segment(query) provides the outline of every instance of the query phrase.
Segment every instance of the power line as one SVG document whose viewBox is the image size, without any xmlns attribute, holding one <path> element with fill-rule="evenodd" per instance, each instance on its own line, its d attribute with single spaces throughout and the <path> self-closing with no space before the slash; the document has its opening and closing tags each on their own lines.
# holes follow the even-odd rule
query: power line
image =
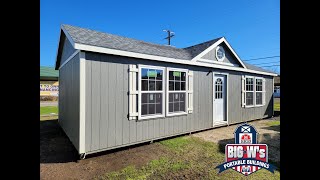
<svg viewBox="0 0 320 180">
<path fill-rule="evenodd" d="M 272 65 L 268 66 L 259 66 L 262 67 L 270 67 L 279 66 L 281 65 Z"/>
<path fill-rule="evenodd" d="M 281 62 L 279 61 L 275 61 L 273 62 L 262 63 L 256 64 L 251 64 L 254 65 L 258 65 L 267 64 Z"/>
<path fill-rule="evenodd" d="M 263 59 L 267 59 L 271 58 L 280 57 L 280 55 L 276 56 L 274 56 L 264 57 L 251 59 L 245 60 L 243 61 L 251 61 Z"/>
</svg>

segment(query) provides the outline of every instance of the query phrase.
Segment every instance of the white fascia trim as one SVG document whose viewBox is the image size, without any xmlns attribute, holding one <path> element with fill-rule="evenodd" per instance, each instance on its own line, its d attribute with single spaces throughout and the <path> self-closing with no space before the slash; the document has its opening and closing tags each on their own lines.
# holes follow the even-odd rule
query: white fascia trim
<svg viewBox="0 0 320 180">
<path fill-rule="evenodd" d="M 56 64 L 58 59 L 57 60 L 58 55 L 60 42 L 61 32 L 63 31 L 66 37 L 70 42 L 74 49 L 75 45 L 75 43 L 65 28 L 61 25 L 61 28 L 59 34 L 59 39 L 57 48 L 56 57 L 55 66 L 56 68 Z"/>
<path fill-rule="evenodd" d="M 64 63 L 60 65 L 59 70 L 61 68 L 66 64 L 76 55 L 80 52 L 80 50 L 76 50 L 73 54 L 69 56 L 69 57 Z"/>
<path fill-rule="evenodd" d="M 238 67 L 240 66 L 231 63 L 225 62 L 221 62 L 213 60 L 206 59 L 202 58 L 201 58 L 197 60 L 199 61 L 197 62 L 202 62 L 215 64 L 219 64 L 229 66 Z"/>
<path fill-rule="evenodd" d="M 225 42 L 225 43 L 229 49 L 230 49 L 233 54 L 237 59 L 242 66 L 246 69 L 247 69 L 243 62 L 240 60 L 239 56 L 238 56 L 230 45 L 224 37 L 222 37 L 222 38 L 213 44 L 205 50 L 192 59 L 191 61 L 198 61 L 203 56 L 223 42 Z"/>
<path fill-rule="evenodd" d="M 138 58 L 143 59 L 160 61 L 172 63 L 184 64 L 198 66 L 215 68 L 220 69 L 232 70 L 236 71 L 253 73 L 266 75 L 273 76 L 277 76 L 277 74 L 273 73 L 264 72 L 246 69 L 238 67 L 231 67 L 223 65 L 213 64 L 204 63 L 191 61 L 192 60 L 187 60 L 171 58 L 159 56 L 150 55 L 146 54 L 132 52 L 126 51 L 118 50 L 107 48 L 88 45 L 80 44 L 76 43 L 74 48 L 77 49 L 87 51 L 102 53 L 130 57 Z"/>
<path fill-rule="evenodd" d="M 85 52 L 81 52 L 80 50 L 80 90 L 80 94 L 79 113 L 79 152 L 80 154 L 85 153 L 85 115 L 86 117 L 85 111 L 86 113 L 85 104 L 85 88 L 86 90 L 85 81 L 86 75 L 85 68 L 86 70 L 85 65 L 86 62 L 85 57 Z"/>
<path fill-rule="evenodd" d="M 209 52 L 219 45 L 221 43 L 224 41 L 224 38 L 222 38 L 210 46 L 202 52 L 193 58 L 191 61 L 196 61 Z"/>
</svg>

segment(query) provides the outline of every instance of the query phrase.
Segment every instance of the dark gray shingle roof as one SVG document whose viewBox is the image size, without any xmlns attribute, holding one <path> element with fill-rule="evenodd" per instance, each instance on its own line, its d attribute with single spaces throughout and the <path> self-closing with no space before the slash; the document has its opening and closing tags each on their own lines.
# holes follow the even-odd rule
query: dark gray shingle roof
<svg viewBox="0 0 320 180">
<path fill-rule="evenodd" d="M 259 71 L 271 73 L 276 73 L 271 71 L 270 71 L 256 66 L 251 64 L 249 64 L 245 62 L 243 62 L 245 66 L 249 69 Z"/>
<path fill-rule="evenodd" d="M 178 59 L 190 60 L 216 42 L 223 37 L 218 38 L 205 42 L 199 44 L 184 48 L 177 48 L 170 46 L 155 44 L 133 39 L 111 34 L 78 27 L 69 25 L 62 25 L 71 37 L 75 43 L 90 45 L 100 47 L 139 53 L 153 55 Z M 266 72 L 272 72 L 250 64 L 244 63 L 248 69 Z"/>
</svg>

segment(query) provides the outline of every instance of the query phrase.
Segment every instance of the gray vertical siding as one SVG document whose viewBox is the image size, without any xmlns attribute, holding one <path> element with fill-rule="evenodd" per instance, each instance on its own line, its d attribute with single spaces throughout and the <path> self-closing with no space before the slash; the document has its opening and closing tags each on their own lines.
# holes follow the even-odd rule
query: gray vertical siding
<svg viewBox="0 0 320 180">
<path fill-rule="evenodd" d="M 253 76 L 260 77 L 264 77 L 266 81 L 266 103 L 264 106 L 258 107 L 245 108 L 241 107 L 241 75 L 252 75 L 252 74 L 236 72 L 229 72 L 229 101 L 228 106 L 229 110 L 228 117 L 229 115 L 228 120 L 230 124 L 246 121 L 257 119 L 259 119 L 272 116 L 273 114 L 272 108 L 273 104 L 272 81 L 272 77 L 266 76 L 257 75 L 253 75 Z"/>
<path fill-rule="evenodd" d="M 79 54 L 78 54 L 73 58 L 59 70 L 59 123 L 77 150 L 79 150 L 79 87 L 80 89 L 79 82 L 80 74 Z"/>
<path fill-rule="evenodd" d="M 240 64 L 232 54 L 229 50 L 227 46 L 223 43 L 220 45 L 222 45 L 225 51 L 225 59 L 222 61 L 225 62 L 241 66 Z M 205 59 L 217 61 L 215 54 L 215 52 L 216 48 L 214 48 L 202 57 L 203 58 Z"/>
<path fill-rule="evenodd" d="M 108 55 L 99 54 L 86 52 L 86 129 L 85 136 L 86 152 L 98 151 L 104 149 L 110 149 L 121 146 L 169 136 L 208 128 L 212 126 L 212 98 L 210 98 L 212 93 L 212 84 L 212 74 L 207 75 L 207 68 L 189 67 L 158 62 L 152 62 L 144 60 Z M 128 72 L 129 64 L 140 64 L 169 67 L 184 68 L 191 68 L 194 72 L 194 113 L 186 115 L 162 118 L 135 121 L 133 120 L 128 121 L 128 84 Z"/>
<path fill-rule="evenodd" d="M 70 42 L 67 38 L 64 38 L 64 42 L 62 47 L 61 60 L 60 65 L 61 65 L 76 51 L 73 47 Z"/>
<path fill-rule="evenodd" d="M 124 57 L 85 52 L 86 84 L 86 93 L 85 142 L 85 152 L 90 153 L 151 140 L 204 129 L 211 128 L 213 120 L 212 107 L 213 109 L 213 76 L 208 70 L 215 72 L 217 70 L 203 67 L 189 66 Z M 128 91 L 129 87 L 128 78 L 128 69 L 130 64 L 137 64 L 167 67 L 192 69 L 194 73 L 194 92 L 193 113 L 179 116 L 142 120 L 128 120 Z M 272 116 L 272 77 L 256 75 L 266 78 L 266 105 L 261 107 L 251 108 L 241 108 L 241 75 L 247 75 L 245 73 L 223 70 L 218 70 L 218 72 L 222 72 L 229 73 L 229 81 L 228 120 L 230 124 Z"/>
</svg>

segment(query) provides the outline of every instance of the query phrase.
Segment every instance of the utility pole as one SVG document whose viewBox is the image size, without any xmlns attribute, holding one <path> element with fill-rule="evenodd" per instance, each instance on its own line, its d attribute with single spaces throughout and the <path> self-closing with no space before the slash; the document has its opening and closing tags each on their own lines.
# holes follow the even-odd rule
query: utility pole
<svg viewBox="0 0 320 180">
<path fill-rule="evenodd" d="M 162 30 L 168 33 L 168 36 L 165 38 L 163 39 L 168 39 L 168 44 L 170 47 L 171 43 L 171 38 L 176 35 L 173 34 L 175 33 L 169 30 Z"/>
</svg>

